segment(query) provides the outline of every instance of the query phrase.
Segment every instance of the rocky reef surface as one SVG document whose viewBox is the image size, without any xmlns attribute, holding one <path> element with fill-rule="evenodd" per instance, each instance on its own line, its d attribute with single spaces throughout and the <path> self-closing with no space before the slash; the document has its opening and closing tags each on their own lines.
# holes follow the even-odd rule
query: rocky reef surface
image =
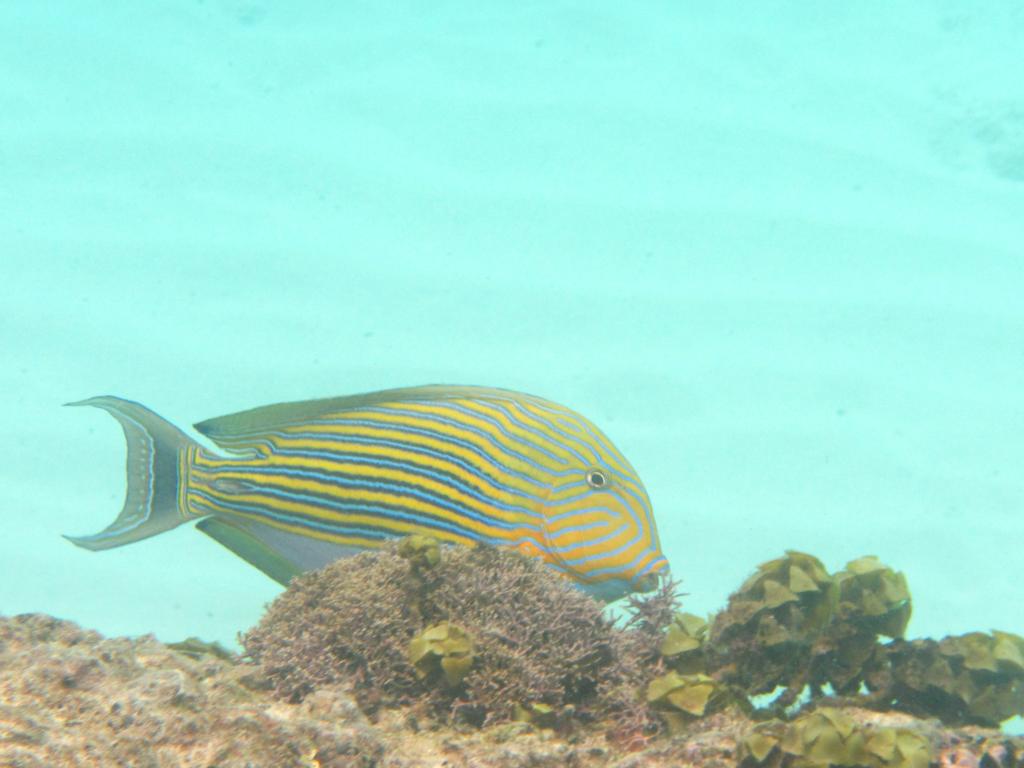
<svg viewBox="0 0 1024 768">
<path fill-rule="evenodd" d="M 261 768 L 378 766 L 382 768 L 599 766 L 603 768 L 737 764 L 737 749 L 752 723 L 743 715 L 725 712 L 695 721 L 672 738 L 657 739 L 630 753 L 611 746 L 600 731 L 562 736 L 526 723 L 511 723 L 482 729 L 420 728 L 407 708 L 383 711 L 371 722 L 341 685 L 319 689 L 295 704 L 274 697 L 262 669 L 232 656 L 173 649 L 151 637 L 110 638 L 49 616 L 33 614 L 0 619 L 0 767 L 90 766 Z M 857 723 L 910 729 L 926 738 L 934 750 L 932 762 L 947 766 L 1012 765 L 1013 751 L 1023 747 L 993 730 L 980 728 L 944 729 L 935 720 L 920 720 L 908 715 L 847 708 L 844 712 Z"/>
<path fill-rule="evenodd" d="M 1024 739 L 1003 735 L 994 725 L 1020 711 L 1024 688 L 1024 640 L 1010 633 L 978 633 L 935 641 L 903 641 L 911 604 L 904 577 L 867 557 L 836 574 L 828 574 L 816 559 L 796 552 L 761 566 L 710 622 L 679 611 L 673 583 L 630 605 L 630 619 L 613 623 L 598 605 L 534 561 L 497 550 L 442 550 L 430 541 L 407 540 L 380 553 L 366 554 L 297 579 L 244 637 L 245 657 L 196 640 L 164 645 L 153 637 L 109 638 L 53 617 L 32 614 L 0 619 L 0 767 L 95 766 L 238 768 L 342 767 L 419 768 L 738 766 L 742 768 L 824 768 L 835 765 L 874 768 L 1024 768 Z M 755 704 L 772 689 L 776 697 L 766 705 Z"/>
</svg>

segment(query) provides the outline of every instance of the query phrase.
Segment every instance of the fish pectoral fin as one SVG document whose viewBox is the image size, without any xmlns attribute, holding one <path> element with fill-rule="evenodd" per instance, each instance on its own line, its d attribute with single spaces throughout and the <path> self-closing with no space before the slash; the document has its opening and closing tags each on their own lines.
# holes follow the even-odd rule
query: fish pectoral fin
<svg viewBox="0 0 1024 768">
<path fill-rule="evenodd" d="M 286 586 L 293 577 L 303 572 L 304 569 L 276 550 L 248 528 L 254 527 L 210 517 L 199 521 L 195 527 L 276 581 Z M 257 528 L 264 528 L 268 526 L 254 524 Z"/>
</svg>

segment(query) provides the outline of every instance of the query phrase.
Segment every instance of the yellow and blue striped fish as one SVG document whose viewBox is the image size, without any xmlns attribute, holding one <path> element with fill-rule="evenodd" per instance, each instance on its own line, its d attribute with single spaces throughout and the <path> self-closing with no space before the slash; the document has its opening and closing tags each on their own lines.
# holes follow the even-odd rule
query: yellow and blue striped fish
<svg viewBox="0 0 1024 768">
<path fill-rule="evenodd" d="M 449 543 L 506 546 L 540 558 L 596 596 L 607 600 L 653 588 L 668 565 L 661 551 L 647 493 L 629 462 L 589 420 L 569 409 L 537 397 L 499 389 L 461 386 L 422 386 L 345 397 L 272 405 L 204 421 L 194 427 L 227 454 L 211 452 L 141 404 L 106 395 L 70 404 L 89 405 L 109 411 L 123 427 L 127 443 L 127 493 L 123 509 L 113 523 L 95 536 L 67 537 L 82 548 L 100 550 L 131 543 L 201 517 L 196 527 L 279 582 L 359 551 L 380 546 L 395 537 L 421 533 Z"/>
</svg>

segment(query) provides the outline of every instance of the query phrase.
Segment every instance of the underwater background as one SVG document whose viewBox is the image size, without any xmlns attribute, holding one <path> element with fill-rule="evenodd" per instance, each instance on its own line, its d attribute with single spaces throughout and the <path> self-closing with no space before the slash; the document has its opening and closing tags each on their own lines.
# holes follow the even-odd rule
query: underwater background
<svg viewBox="0 0 1024 768">
<path fill-rule="evenodd" d="M 285 3 L 206 2 L 2 3 L 0 12 L 0 421 L 3 425 L 0 613 L 47 612 L 111 634 L 155 632 L 164 641 L 195 635 L 232 645 L 281 588 L 189 525 L 119 550 L 90 554 L 60 537 L 97 532 L 115 517 L 124 495 L 124 443 L 117 423 L 99 411 L 61 409 L 61 403 L 107 393 L 138 400 L 179 425 L 263 404 L 434 382 L 482 384 L 532 392 L 578 410 L 601 426 L 636 467 L 652 498 L 664 549 L 693 613 L 714 612 L 757 564 L 792 548 L 816 554 L 833 570 L 866 553 L 907 574 L 914 601 L 910 637 L 988 629 L 1024 632 L 1024 294 L 1024 6 L 1014 2 L 790 3 Z"/>
</svg>

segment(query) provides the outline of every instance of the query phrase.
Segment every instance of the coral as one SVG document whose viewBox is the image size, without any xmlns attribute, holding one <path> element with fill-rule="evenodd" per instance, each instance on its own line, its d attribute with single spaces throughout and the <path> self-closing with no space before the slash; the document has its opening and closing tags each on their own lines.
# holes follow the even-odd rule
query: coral
<svg viewBox="0 0 1024 768">
<path fill-rule="evenodd" d="M 349 681 L 360 695 L 361 704 L 370 712 L 378 705 L 404 703 L 423 690 L 414 667 L 407 659 L 408 644 L 426 625 L 406 593 L 409 564 L 392 549 L 379 553 L 364 553 L 292 580 L 288 590 L 270 605 L 259 625 L 241 637 L 247 654 L 263 664 L 279 696 L 295 703 L 318 688 Z"/>
<path fill-rule="evenodd" d="M 657 729 L 638 694 L 650 674 L 640 665 L 640 640 L 655 647 L 661 637 L 619 629 L 603 613 L 603 607 L 538 561 L 513 552 L 485 547 L 445 547 L 436 558 L 428 541 L 404 541 L 379 552 L 359 555 L 298 578 L 269 608 L 259 625 L 242 638 L 247 653 L 265 668 L 280 696 L 296 702 L 323 685 L 349 683 L 365 708 L 425 701 L 424 714 L 443 721 L 489 724 L 529 718 L 565 726 L 599 720 L 616 714 L 634 730 Z"/>
<path fill-rule="evenodd" d="M 679 582 L 669 578 L 661 580 L 654 590 L 641 595 L 631 595 L 627 601 L 628 620 L 626 624 L 627 628 L 635 630 L 657 644 L 661 643 L 663 633 L 680 615 L 678 610 L 681 596 L 679 589 Z"/>
</svg>

